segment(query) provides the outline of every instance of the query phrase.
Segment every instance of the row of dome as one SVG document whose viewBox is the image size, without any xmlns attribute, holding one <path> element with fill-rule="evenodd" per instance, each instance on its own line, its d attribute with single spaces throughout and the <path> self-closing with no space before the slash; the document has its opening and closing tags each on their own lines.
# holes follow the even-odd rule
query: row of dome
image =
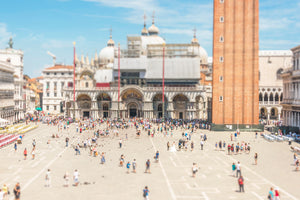
<svg viewBox="0 0 300 200">
<path fill-rule="evenodd" d="M 156 44 L 162 45 L 162 44 L 166 43 L 164 39 L 159 36 L 159 30 L 155 25 L 153 20 L 152 24 L 147 31 L 146 26 L 145 22 L 144 24 L 144 28 L 142 29 L 141 36 L 141 45 L 142 49 L 146 50 L 147 46 L 147 45 Z M 117 48 L 115 48 L 115 43 L 112 38 L 112 36 L 110 33 L 110 38 L 107 43 L 107 46 L 102 49 L 99 54 L 100 59 L 100 63 L 113 63 L 114 58 L 117 53 Z M 191 42 L 192 46 L 188 48 L 188 49 L 187 53 L 191 53 L 200 57 L 202 63 L 207 63 L 208 55 L 205 49 L 199 45 L 199 42 L 197 38 L 195 33 L 194 36 Z M 94 64 L 95 61 L 99 60 L 97 53 L 96 52 L 95 58 L 91 60 L 91 64 Z M 89 64 L 88 58 L 86 59 L 85 60 L 82 56 L 81 58 L 81 62 L 87 64 Z"/>
</svg>

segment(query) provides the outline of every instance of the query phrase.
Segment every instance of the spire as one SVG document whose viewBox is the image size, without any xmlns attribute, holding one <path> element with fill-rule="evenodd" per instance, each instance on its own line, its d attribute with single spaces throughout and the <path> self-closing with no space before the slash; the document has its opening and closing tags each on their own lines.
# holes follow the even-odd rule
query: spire
<svg viewBox="0 0 300 200">
<path fill-rule="evenodd" d="M 144 28 L 143 28 L 141 33 L 143 36 L 147 36 L 148 34 L 148 32 L 146 26 L 146 15 L 144 12 Z"/>
<path fill-rule="evenodd" d="M 193 30 L 194 34 L 193 38 L 191 42 L 192 44 L 196 44 L 199 45 L 199 42 L 196 36 L 197 30 L 195 27 Z"/>
<path fill-rule="evenodd" d="M 86 64 L 89 65 L 89 59 L 87 54 L 85 61 Z"/>
<path fill-rule="evenodd" d="M 153 11 L 152 18 L 152 24 L 156 23 L 155 22 L 155 11 Z"/>
<path fill-rule="evenodd" d="M 81 64 L 84 64 L 84 57 L 85 56 L 81 55 Z"/>
<path fill-rule="evenodd" d="M 78 58 L 76 52 L 75 55 L 75 62 L 78 62 Z"/>
<path fill-rule="evenodd" d="M 91 58 L 91 64 L 93 67 L 95 63 L 93 58 Z"/>
<path fill-rule="evenodd" d="M 98 59 L 98 55 L 96 50 L 95 55 L 95 59 L 93 60 L 97 61 Z"/>
<path fill-rule="evenodd" d="M 114 46 L 114 41 L 112 39 L 112 28 L 110 28 L 110 38 L 108 42 L 107 41 L 107 46 Z"/>
</svg>

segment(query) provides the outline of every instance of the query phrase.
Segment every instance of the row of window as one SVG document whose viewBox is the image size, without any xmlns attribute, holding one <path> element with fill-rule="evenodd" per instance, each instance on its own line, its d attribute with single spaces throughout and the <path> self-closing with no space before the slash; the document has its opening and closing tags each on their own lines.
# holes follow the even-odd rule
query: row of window
<svg viewBox="0 0 300 200">
<path fill-rule="evenodd" d="M 54 72 L 54 73 L 47 72 L 46 75 L 59 75 L 59 74 L 63 76 L 65 75 L 66 74 L 64 73 L 62 72 L 63 73 L 58 73 Z M 67 74 L 69 75 L 73 75 L 72 74 L 70 71 L 69 73 L 65 73 Z"/>
<path fill-rule="evenodd" d="M 56 92 L 52 95 L 55 97 L 57 97 L 57 93 Z M 50 93 L 48 91 L 47 96 L 48 97 L 50 97 Z M 63 97 L 63 92 L 61 92 L 61 97 Z"/>
<path fill-rule="evenodd" d="M 57 106 L 55 104 L 54 107 L 53 107 L 55 111 L 57 110 Z M 46 108 L 46 110 L 50 111 L 49 110 L 49 105 L 47 105 Z"/>
</svg>

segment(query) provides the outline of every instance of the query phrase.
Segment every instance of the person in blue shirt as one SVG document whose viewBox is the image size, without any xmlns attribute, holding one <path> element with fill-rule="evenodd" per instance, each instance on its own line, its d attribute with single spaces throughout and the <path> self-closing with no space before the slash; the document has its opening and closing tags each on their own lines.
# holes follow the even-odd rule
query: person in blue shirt
<svg viewBox="0 0 300 200">
<path fill-rule="evenodd" d="M 159 151 L 157 151 L 154 158 L 157 163 L 159 160 Z"/>
<path fill-rule="evenodd" d="M 130 164 L 131 166 L 130 162 L 127 162 L 126 166 L 127 170 L 127 173 L 129 173 L 130 169 Z"/>
<path fill-rule="evenodd" d="M 143 190 L 143 194 L 144 200 L 149 200 L 149 190 L 147 186 L 145 186 L 145 188 Z"/>
</svg>

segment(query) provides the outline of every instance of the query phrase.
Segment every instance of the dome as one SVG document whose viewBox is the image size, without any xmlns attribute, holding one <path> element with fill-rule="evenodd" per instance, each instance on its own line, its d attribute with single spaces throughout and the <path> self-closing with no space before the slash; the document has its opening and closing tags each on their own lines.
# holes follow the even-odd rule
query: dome
<svg viewBox="0 0 300 200">
<path fill-rule="evenodd" d="M 148 29 L 147 31 L 146 27 L 144 27 L 141 32 L 142 35 L 148 35 Z"/>
<path fill-rule="evenodd" d="M 111 37 L 107 43 L 107 46 L 114 46 L 114 42 Z"/>
<path fill-rule="evenodd" d="M 108 62 L 113 62 L 114 58 L 114 54 L 115 48 L 112 46 L 108 46 L 104 48 L 100 51 L 99 55 L 101 63 L 107 62 L 110 63 Z"/>
<path fill-rule="evenodd" d="M 149 27 L 148 31 L 150 35 L 157 35 L 159 33 L 159 29 L 154 25 L 154 23 Z"/>
<path fill-rule="evenodd" d="M 202 65 L 203 64 L 207 64 L 208 62 L 208 55 L 206 51 L 202 46 L 198 45 L 192 45 L 194 46 L 190 46 L 188 49 L 188 53 L 200 57 Z"/>
<path fill-rule="evenodd" d="M 158 44 L 162 45 L 162 44 L 166 43 L 164 39 L 157 35 L 153 36 L 154 35 L 150 36 L 152 35 L 148 36 L 141 36 L 142 44 L 142 48 L 145 49 L 147 48 L 147 45 Z"/>
</svg>

